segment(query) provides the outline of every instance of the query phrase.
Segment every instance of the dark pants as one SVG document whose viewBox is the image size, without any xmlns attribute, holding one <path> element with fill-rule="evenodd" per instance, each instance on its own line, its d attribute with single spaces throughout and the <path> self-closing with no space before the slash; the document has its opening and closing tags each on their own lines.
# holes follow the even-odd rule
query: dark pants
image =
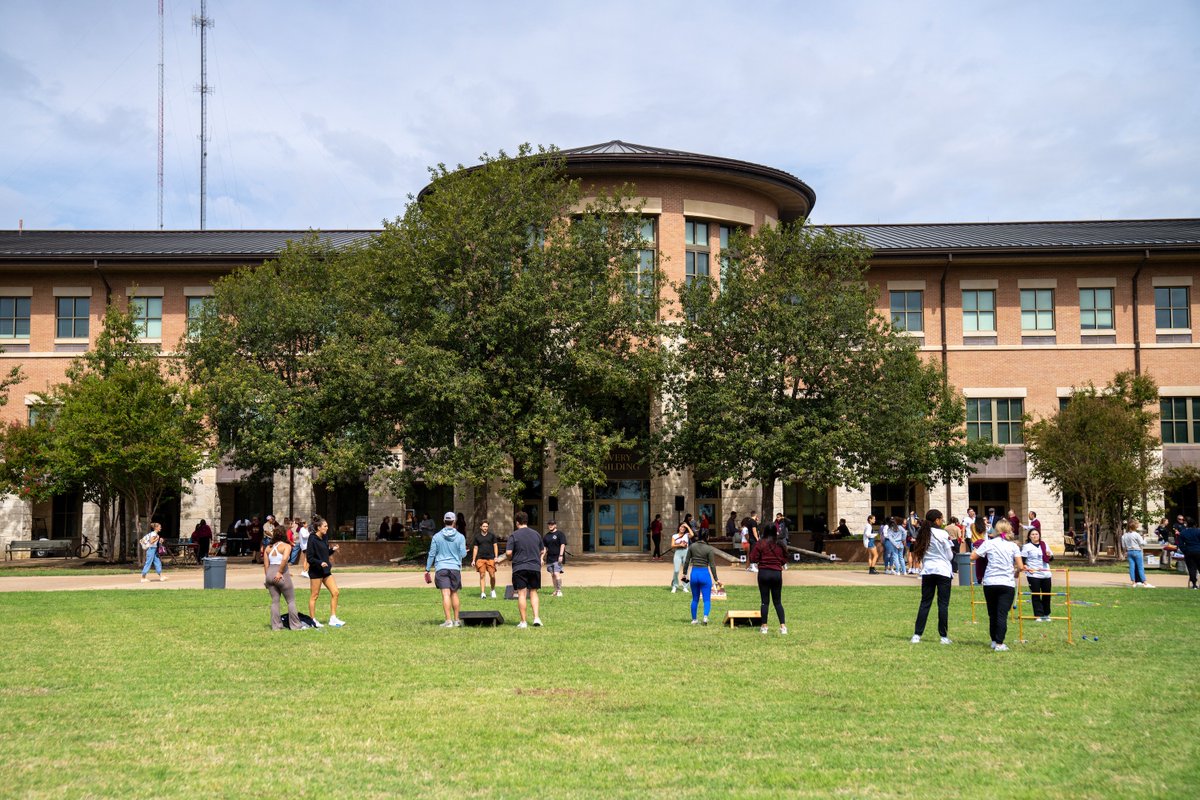
<svg viewBox="0 0 1200 800">
<path fill-rule="evenodd" d="M 661 534 L 652 534 L 651 539 L 653 546 L 653 557 L 657 558 L 661 556 Z"/>
<path fill-rule="evenodd" d="M 997 644 L 1003 644 L 1006 636 L 1008 623 L 1008 615 L 1015 597 L 1015 588 L 1007 586 L 984 586 L 983 588 L 989 617 L 989 627 L 991 640 Z"/>
<path fill-rule="evenodd" d="M 1188 571 L 1190 585 L 1197 585 L 1198 568 L 1200 570 L 1200 553 L 1189 553 L 1185 555 L 1185 564 Z"/>
<path fill-rule="evenodd" d="M 915 625 L 914 633 L 918 636 L 923 635 L 926 625 L 929 612 L 936 592 L 938 607 L 938 632 L 941 637 L 948 637 L 948 615 L 952 582 L 952 578 L 938 575 L 924 575 L 921 579 L 921 599 Z"/>
<path fill-rule="evenodd" d="M 1052 579 L 1029 577 L 1028 582 L 1030 589 L 1034 615 L 1038 617 L 1048 617 L 1050 613 L 1050 593 L 1052 589 Z"/>
<path fill-rule="evenodd" d="M 210 547 L 210 539 L 204 538 L 196 540 L 196 558 L 198 562 L 202 562 L 203 559 L 208 556 Z"/>
<path fill-rule="evenodd" d="M 781 625 L 786 623 L 785 614 L 781 599 L 782 581 L 782 572 L 778 570 L 768 570 L 760 569 L 757 574 L 761 605 L 760 610 L 761 622 L 764 626 L 768 621 L 769 605 L 773 603 Z"/>
<path fill-rule="evenodd" d="M 824 552 L 825 536 L 820 534 L 813 534 L 812 538 L 813 546 L 813 550 L 817 552 Z"/>
</svg>

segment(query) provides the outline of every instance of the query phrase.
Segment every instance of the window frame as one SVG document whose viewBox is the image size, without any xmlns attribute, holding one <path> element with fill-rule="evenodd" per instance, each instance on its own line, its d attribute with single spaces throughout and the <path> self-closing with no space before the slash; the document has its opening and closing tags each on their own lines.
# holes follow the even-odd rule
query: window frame
<svg viewBox="0 0 1200 800">
<path fill-rule="evenodd" d="M 1190 311 L 1190 286 L 1184 285 L 1154 286 L 1155 302 L 1155 329 L 1160 330 L 1190 330 L 1191 326 Z M 1168 314 L 1169 325 L 1160 325 L 1160 314 Z M 1182 305 L 1175 305 L 1176 292 L 1182 293 Z M 1160 293 L 1165 293 L 1166 299 L 1166 306 L 1160 303 Z M 1178 314 L 1182 314 L 1183 325 L 1175 325 Z"/>
<path fill-rule="evenodd" d="M 82 295 L 55 296 L 55 340 L 89 340 L 91 313 L 90 305 L 91 297 Z M 65 301 L 72 303 L 70 316 L 62 314 L 62 305 Z M 71 327 L 69 335 L 64 335 L 62 327 L 63 323 L 68 321 Z M 82 314 L 80 312 L 80 303 L 84 306 Z"/>
<path fill-rule="evenodd" d="M 699 279 L 707 280 L 711 278 L 711 243 L 712 225 L 706 220 L 690 218 L 685 218 L 685 286 L 690 287 Z M 696 236 L 703 228 L 703 238 Z"/>
<path fill-rule="evenodd" d="M 163 306 L 163 296 L 133 296 L 128 299 L 128 310 L 133 317 L 135 326 L 138 331 L 139 340 L 150 342 L 162 342 Z M 157 323 L 157 335 L 151 335 L 151 323 Z M 151 314 L 151 305 L 157 303 L 157 316 Z"/>
<path fill-rule="evenodd" d="M 1023 334 L 1039 335 L 1052 333 L 1056 330 L 1055 307 L 1055 289 L 1046 287 L 1019 288 L 1021 323 L 1021 330 Z M 1027 315 L 1032 315 L 1031 321 Z M 1027 308 L 1027 299 L 1030 301 Z M 1032 327 L 1027 323 L 1032 322 Z"/>
<path fill-rule="evenodd" d="M 1163 445 L 1177 445 L 1200 444 L 1200 397 L 1182 396 L 1160 397 L 1160 437 Z M 1168 436 L 1168 426 L 1172 432 Z M 1168 414 L 1168 406 L 1172 407 Z M 1182 439 L 1178 434 L 1182 431 Z M 1181 411 L 1181 415 L 1176 412 Z"/>
<path fill-rule="evenodd" d="M 918 289 L 889 289 L 889 309 L 892 327 L 899 331 L 924 334 L 924 309 L 923 300 L 924 290 Z M 909 326 L 909 318 L 916 314 L 919 321 L 919 327 L 914 328 Z M 909 304 L 910 295 L 917 295 L 918 302 L 915 312 Z M 904 306 L 901 310 L 897 310 L 896 303 L 897 294 L 903 296 Z M 903 326 L 897 324 L 897 316 L 905 318 Z"/>
<path fill-rule="evenodd" d="M 7 341 L 26 341 L 30 338 L 31 318 L 31 297 L 24 296 L 7 295 L 0 297 L 0 340 Z M 4 314 L 3 305 L 9 302 L 13 305 L 11 314 Z M 19 332 L 23 320 L 24 333 Z M 10 328 L 11 334 L 5 331 Z M 24 311 L 22 315 L 22 306 Z"/>
<path fill-rule="evenodd" d="M 1115 331 L 1115 290 L 1111 287 L 1080 287 L 1080 331 L 1110 333 Z M 1098 301 L 1100 292 L 1107 293 L 1108 303 L 1107 308 L 1102 307 Z M 1102 326 L 1099 321 L 1099 317 L 1102 312 L 1107 312 L 1110 325 Z M 1085 314 L 1091 314 L 1093 322 L 1089 325 L 1085 321 Z M 1086 293 L 1091 293 L 1091 304 L 1085 304 Z"/>
<path fill-rule="evenodd" d="M 966 432 L 968 440 L 985 440 L 999 446 L 1014 445 L 1023 445 L 1024 398 L 966 398 Z M 981 435 L 985 427 L 988 432 L 987 438 Z M 1017 413 L 1013 416 L 1014 406 Z M 985 411 L 987 416 L 982 416 Z"/>
<path fill-rule="evenodd" d="M 997 331 L 996 289 L 963 289 L 962 293 L 963 335 L 995 335 Z M 984 328 L 979 326 L 979 317 L 985 314 L 991 314 L 991 328 Z M 987 309 L 979 309 L 979 299 L 984 295 L 989 296 L 991 303 L 991 307 Z M 967 315 L 974 315 L 975 321 L 974 327 L 968 327 L 967 320 L 971 317 Z M 972 307 L 968 308 L 968 296 L 972 297 Z"/>
</svg>

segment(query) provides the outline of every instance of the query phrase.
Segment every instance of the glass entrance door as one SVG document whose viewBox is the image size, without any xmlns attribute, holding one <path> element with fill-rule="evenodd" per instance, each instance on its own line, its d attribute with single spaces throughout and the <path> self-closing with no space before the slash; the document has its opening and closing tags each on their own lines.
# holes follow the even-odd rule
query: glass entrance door
<svg viewBox="0 0 1200 800">
<path fill-rule="evenodd" d="M 620 501 L 621 541 L 621 549 L 626 552 L 642 550 L 641 544 L 643 525 L 643 501 Z"/>
<path fill-rule="evenodd" d="M 642 548 L 642 532 L 644 528 L 644 502 L 639 500 L 609 500 L 596 502 L 595 507 L 596 533 L 597 550 L 604 552 L 639 552 Z"/>
</svg>

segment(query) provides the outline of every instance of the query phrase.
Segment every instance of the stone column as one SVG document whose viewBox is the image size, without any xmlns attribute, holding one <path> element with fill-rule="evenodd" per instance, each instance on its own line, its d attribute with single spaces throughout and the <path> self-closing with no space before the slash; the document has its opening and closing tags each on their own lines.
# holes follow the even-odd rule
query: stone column
<svg viewBox="0 0 1200 800">
<path fill-rule="evenodd" d="M 1023 484 L 1024 490 L 1019 511 L 1022 516 L 1022 524 L 1028 524 L 1027 515 L 1029 510 L 1035 511 L 1040 522 L 1043 539 L 1053 552 L 1061 554 L 1064 549 L 1063 509 L 1061 496 L 1048 484 L 1031 476 Z"/>
<path fill-rule="evenodd" d="M 369 539 L 377 540 L 380 525 L 384 517 L 399 518 L 403 521 L 406 509 L 404 498 L 395 496 L 390 489 L 378 482 L 368 481 L 368 531 Z"/>
<path fill-rule="evenodd" d="M 89 537 L 93 543 L 98 542 L 99 538 L 100 518 L 100 508 L 97 504 L 89 502 L 83 502 L 81 508 L 81 516 L 80 533 Z"/>
<path fill-rule="evenodd" d="M 32 506 L 30 502 L 22 499 L 13 494 L 5 494 L 0 497 L 0 549 L 6 547 L 9 542 L 19 540 L 29 540 L 32 536 Z M 30 554 L 26 551 L 13 554 L 13 558 L 28 558 Z"/>
<path fill-rule="evenodd" d="M 292 477 L 291 498 L 292 514 L 307 520 L 311 518 L 315 510 L 315 497 L 311 470 L 304 468 L 296 468 Z M 274 474 L 272 493 L 272 512 L 281 520 L 289 514 L 289 469 L 284 469 Z"/>
<path fill-rule="evenodd" d="M 191 482 L 190 491 L 182 494 L 180 500 L 180 535 L 185 538 L 189 537 L 201 519 L 206 520 L 215 533 L 222 530 L 221 507 L 217 484 L 217 468 L 213 467 L 197 472 Z M 85 504 L 85 519 L 87 516 L 87 504 Z"/>
<path fill-rule="evenodd" d="M 844 487 L 837 487 L 835 494 L 836 509 L 832 519 L 831 528 L 836 528 L 836 519 L 841 518 L 847 519 L 847 526 L 853 535 L 860 535 L 866 523 L 867 516 L 871 513 L 871 499 L 869 486 L 863 489 L 852 489 Z"/>
</svg>

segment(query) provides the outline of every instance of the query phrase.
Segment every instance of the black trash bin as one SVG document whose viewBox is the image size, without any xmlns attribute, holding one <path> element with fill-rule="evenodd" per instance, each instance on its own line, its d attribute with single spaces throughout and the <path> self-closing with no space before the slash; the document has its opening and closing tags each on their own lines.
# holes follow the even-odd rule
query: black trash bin
<svg viewBox="0 0 1200 800">
<path fill-rule="evenodd" d="M 954 556 L 958 579 L 958 585 L 963 586 L 969 586 L 972 584 L 973 572 L 973 567 L 971 563 L 971 553 L 955 553 Z"/>
<path fill-rule="evenodd" d="M 222 589 L 226 588 L 226 574 L 227 558 L 223 557 L 207 557 L 203 559 L 203 589 Z"/>
</svg>

